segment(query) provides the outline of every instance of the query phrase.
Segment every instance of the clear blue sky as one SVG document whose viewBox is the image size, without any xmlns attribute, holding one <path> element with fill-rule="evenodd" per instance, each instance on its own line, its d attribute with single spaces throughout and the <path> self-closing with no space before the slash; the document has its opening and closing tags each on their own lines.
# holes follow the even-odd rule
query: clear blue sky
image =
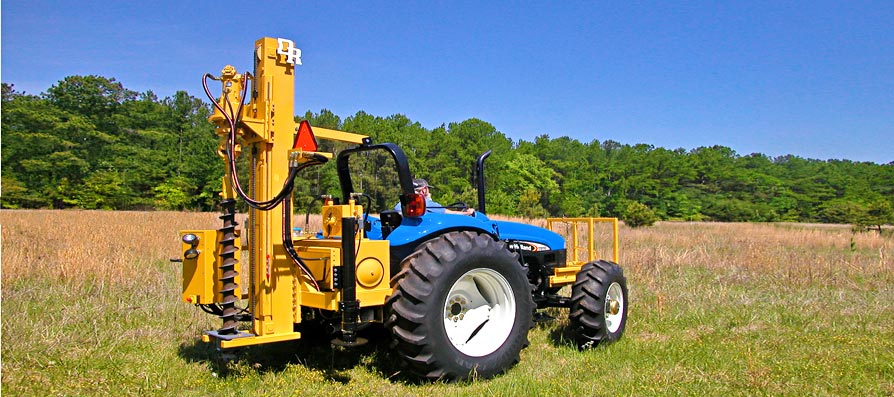
<svg viewBox="0 0 894 397">
<path fill-rule="evenodd" d="M 645 143 L 670 149 L 725 145 L 742 155 L 754 153 L 889 163 L 894 159 L 894 1 L 809 1 L 565 2 L 561 1 L 501 2 L 358 2 L 88 1 L 4 0 L 0 6 L 2 17 L 2 81 L 28 93 L 39 94 L 66 76 L 94 74 L 116 79 L 134 91 L 152 90 L 162 98 L 182 89 L 204 99 L 199 79 L 204 72 L 218 73 L 226 63 L 248 70 L 254 41 L 262 36 L 292 38 L 304 53 L 297 80 L 296 111 L 328 109 L 345 118 L 361 110 L 380 116 L 401 113 L 429 128 L 474 117 L 485 120 L 514 141 L 566 135 L 585 142 L 611 140 L 627 144 Z"/>
</svg>

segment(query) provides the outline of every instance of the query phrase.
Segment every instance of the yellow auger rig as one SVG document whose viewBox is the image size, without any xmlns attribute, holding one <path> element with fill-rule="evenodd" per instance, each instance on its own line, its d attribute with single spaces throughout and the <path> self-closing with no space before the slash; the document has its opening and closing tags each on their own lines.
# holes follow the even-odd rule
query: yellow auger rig
<svg viewBox="0 0 894 397">
<path fill-rule="evenodd" d="M 221 328 L 205 331 L 201 338 L 224 351 L 253 345 L 299 339 L 298 324 L 316 316 L 337 330 L 332 344 L 351 347 L 366 343 L 357 333 L 364 326 L 376 324 L 388 328 L 396 345 L 395 352 L 414 374 L 432 379 L 462 379 L 472 376 L 489 377 L 506 370 L 518 361 L 520 350 L 527 345 L 527 334 L 540 308 L 557 307 L 569 308 L 569 324 L 581 348 L 619 339 L 624 331 L 628 304 L 626 281 L 618 262 L 617 220 L 613 218 L 548 219 L 548 229 L 517 223 L 492 220 L 484 213 L 484 160 L 490 152 L 483 154 L 477 161 L 479 201 L 471 216 L 445 214 L 442 208 L 426 207 L 426 198 L 416 190 L 404 152 L 392 143 L 374 144 L 367 136 L 320 128 L 294 121 L 294 74 L 302 53 L 290 39 L 261 38 L 254 45 L 254 72 L 240 72 L 227 65 L 219 76 L 205 75 L 204 87 L 216 110 L 209 120 L 215 124 L 226 172 L 222 188 L 222 227 L 216 230 L 182 230 L 183 300 L 222 318 Z M 326 196 L 321 208 L 322 231 L 294 236 L 291 228 L 293 188 L 302 171 L 334 159 L 336 163 L 341 194 Z M 354 188 L 349 165 L 353 154 L 383 151 L 393 160 L 399 191 L 400 210 L 382 209 L 377 217 L 359 203 L 364 194 Z M 599 259 L 593 236 L 596 222 L 611 223 L 612 260 Z M 336 154 L 318 151 L 318 138 L 353 145 Z M 236 222 L 237 199 L 250 207 L 243 230 Z M 248 184 L 244 187 L 237 171 L 238 157 L 246 156 Z M 219 98 L 208 89 L 208 79 L 221 83 Z M 555 230 L 568 230 L 570 244 Z M 570 297 L 559 291 L 571 285 Z"/>
</svg>

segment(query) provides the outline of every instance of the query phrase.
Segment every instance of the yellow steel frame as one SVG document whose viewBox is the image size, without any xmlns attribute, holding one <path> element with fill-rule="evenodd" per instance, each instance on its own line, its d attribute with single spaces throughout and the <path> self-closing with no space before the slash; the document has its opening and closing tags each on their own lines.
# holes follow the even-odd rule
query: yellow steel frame
<svg viewBox="0 0 894 397">
<path fill-rule="evenodd" d="M 325 139 L 357 144 L 363 143 L 369 137 L 364 135 L 351 133 L 319 127 L 314 127 L 313 130 L 315 136 L 319 139 Z"/>
<path fill-rule="evenodd" d="M 306 288 L 299 291 L 303 306 L 328 310 L 338 310 L 338 303 L 341 298 L 341 290 L 333 290 L 332 265 L 340 263 L 341 243 L 340 239 L 306 239 L 295 241 L 295 247 L 300 256 L 309 258 L 305 261 L 311 269 L 318 281 L 322 289 L 331 291 L 317 291 Z M 389 284 L 390 278 L 389 241 L 379 240 L 357 239 L 358 244 L 356 265 L 358 281 L 356 294 L 361 307 L 381 306 L 392 291 Z"/>
<path fill-rule="evenodd" d="M 255 42 L 255 72 L 249 94 L 250 101 L 243 109 L 242 119 L 244 127 L 239 133 L 250 157 L 250 195 L 259 200 L 270 200 L 286 182 L 289 166 L 289 154 L 295 130 L 293 115 L 295 65 L 288 63 L 283 55 L 278 54 L 279 44 L 274 38 L 263 38 Z M 281 241 L 283 204 L 269 211 L 251 210 L 249 214 L 249 260 L 252 271 L 250 276 L 253 287 L 250 297 L 254 319 L 252 333 L 257 336 L 266 336 L 276 334 L 291 334 L 293 330 L 292 291 L 293 270 Z"/>
<path fill-rule="evenodd" d="M 617 218 L 605 217 L 585 217 L 583 218 L 547 218 L 547 229 L 554 231 L 557 224 L 566 224 L 571 231 L 570 236 L 566 236 L 567 257 L 566 266 L 555 269 L 554 275 L 550 276 L 549 283 L 551 287 L 561 286 L 574 283 L 577 274 L 585 263 L 600 259 L 596 246 L 596 223 L 607 223 L 611 225 L 612 235 L 612 255 L 611 260 L 619 264 L 619 223 Z M 579 225 L 586 226 L 586 238 L 587 242 L 585 248 L 579 245 L 580 238 Z M 586 260 L 582 261 L 578 259 L 585 250 Z"/>
<path fill-rule="evenodd" d="M 250 179 L 247 194 L 257 201 L 265 201 L 274 197 L 284 184 L 288 175 L 290 156 L 292 161 L 303 156 L 300 150 L 291 150 L 298 124 L 294 120 L 294 86 L 295 64 L 290 62 L 287 49 L 282 48 L 283 40 L 263 37 L 255 42 L 255 56 L 254 75 L 239 74 L 233 66 L 225 66 L 220 77 L 223 89 L 218 102 L 223 109 L 234 111 L 248 98 L 239 117 L 235 153 L 250 155 Z M 299 333 L 294 331 L 294 324 L 301 322 L 301 307 L 305 306 L 337 311 L 341 293 L 316 291 L 308 280 L 296 269 L 284 248 L 281 237 L 283 204 L 269 211 L 249 210 L 248 265 L 251 290 L 248 297 L 254 319 L 250 334 L 242 333 L 236 338 L 220 339 L 206 333 L 202 338 L 207 342 L 217 341 L 222 349 L 301 338 Z M 391 291 L 388 242 L 369 241 L 363 237 L 361 228 L 356 268 L 365 285 L 358 283 L 357 297 L 362 307 L 382 304 Z M 326 254 L 328 260 L 313 264 L 314 269 L 322 266 L 331 273 L 332 266 L 341 265 L 340 244 L 341 217 L 362 215 L 362 207 L 352 204 L 324 207 L 324 213 L 337 229 L 331 228 L 325 240 L 299 240 L 295 242 L 296 249 L 305 253 Z M 312 130 L 316 138 L 359 144 L 368 140 L 367 136 L 317 127 Z M 226 117 L 216 109 L 209 120 L 217 126 L 216 132 L 221 138 L 219 151 L 224 159 L 230 130 Z M 184 280 L 184 298 L 205 299 L 209 288 L 206 284 L 188 288 Z M 229 167 L 223 181 L 222 198 L 236 198 Z M 202 257 L 201 268 L 206 280 L 214 284 L 210 259 Z M 251 84 L 245 99 L 240 96 L 243 86 Z M 333 156 L 328 153 L 319 153 L 328 158 Z"/>
</svg>

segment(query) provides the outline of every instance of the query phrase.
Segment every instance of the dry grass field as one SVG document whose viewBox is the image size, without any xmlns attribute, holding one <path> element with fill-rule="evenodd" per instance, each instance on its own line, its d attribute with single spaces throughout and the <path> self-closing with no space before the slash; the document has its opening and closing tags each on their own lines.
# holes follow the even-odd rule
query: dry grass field
<svg viewBox="0 0 894 397">
<path fill-rule="evenodd" d="M 630 395 L 894 395 L 894 239 L 871 232 L 854 234 L 847 226 L 781 224 L 660 223 L 652 228 L 621 229 L 621 262 L 628 280 L 632 304 L 626 335 L 619 343 L 587 352 L 578 352 L 561 339 L 566 314 L 555 310 L 557 320 L 534 328 L 520 364 L 506 374 L 488 381 L 454 384 L 417 384 L 399 375 L 401 369 L 388 359 L 386 343 L 353 352 L 332 352 L 325 346 L 282 345 L 252 350 L 225 376 L 218 373 L 207 348 L 195 341 L 201 330 L 215 326 L 219 321 L 179 301 L 179 265 L 167 261 L 179 254 L 178 229 L 218 228 L 217 214 L 169 212 L 0 211 L 2 234 L 2 394 L 9 396 L 64 395 L 224 395 L 241 394 L 286 395 Z"/>
</svg>

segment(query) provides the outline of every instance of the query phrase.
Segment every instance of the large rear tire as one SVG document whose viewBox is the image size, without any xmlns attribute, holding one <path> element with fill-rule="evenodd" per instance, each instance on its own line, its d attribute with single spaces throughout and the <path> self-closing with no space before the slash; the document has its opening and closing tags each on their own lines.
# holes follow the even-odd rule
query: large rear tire
<svg viewBox="0 0 894 397">
<path fill-rule="evenodd" d="M 503 372 L 518 362 L 520 350 L 528 345 L 527 333 L 532 326 L 534 305 L 526 275 L 515 254 L 508 251 L 504 243 L 473 232 L 455 232 L 446 234 L 424 244 L 402 262 L 402 269 L 392 280 L 393 295 L 387 300 L 389 314 L 385 325 L 392 330 L 397 352 L 414 374 L 430 379 L 459 380 L 471 378 L 488 378 Z"/>
<path fill-rule="evenodd" d="M 578 273 L 572 289 L 571 299 L 572 303 L 569 314 L 569 320 L 576 345 L 581 349 L 591 348 L 601 344 L 613 342 L 621 338 L 626 325 L 628 307 L 629 303 L 626 279 L 620 266 L 612 262 L 599 260 L 584 265 Z"/>
</svg>

